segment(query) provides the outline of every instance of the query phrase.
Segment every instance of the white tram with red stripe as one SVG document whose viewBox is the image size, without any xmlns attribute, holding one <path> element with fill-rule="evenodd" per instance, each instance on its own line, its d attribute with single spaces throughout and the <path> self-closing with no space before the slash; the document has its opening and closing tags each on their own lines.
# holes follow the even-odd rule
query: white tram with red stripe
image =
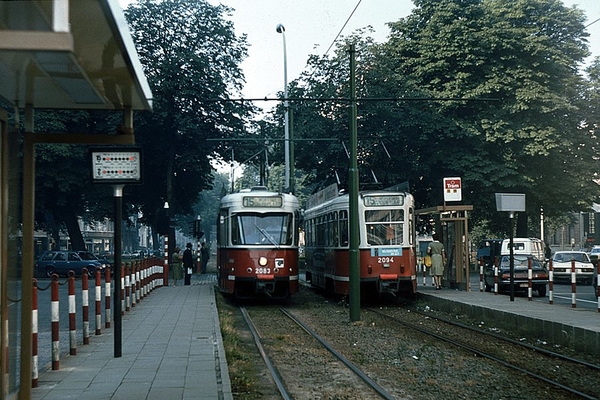
<svg viewBox="0 0 600 400">
<path fill-rule="evenodd" d="M 253 298 L 260 297 L 285 298 L 298 291 L 298 252 L 299 228 L 298 224 L 299 206 L 297 198 L 293 195 L 268 191 L 266 187 L 259 186 L 223 197 L 220 202 L 220 209 L 217 221 L 217 276 L 219 288 L 223 293 L 233 295 L 237 298 Z"/>
<path fill-rule="evenodd" d="M 416 256 L 416 242 L 414 212 L 414 197 L 409 193 L 397 191 L 377 190 L 377 191 L 360 191 L 358 200 L 359 259 L 361 297 L 390 295 L 395 296 L 410 296 L 416 293 L 417 287 Z M 336 294 L 345 295 L 349 294 L 349 194 L 338 195 L 336 186 L 335 190 L 329 190 L 330 195 L 308 202 L 303 224 L 305 231 L 306 251 L 306 279 L 314 286 Z"/>
</svg>

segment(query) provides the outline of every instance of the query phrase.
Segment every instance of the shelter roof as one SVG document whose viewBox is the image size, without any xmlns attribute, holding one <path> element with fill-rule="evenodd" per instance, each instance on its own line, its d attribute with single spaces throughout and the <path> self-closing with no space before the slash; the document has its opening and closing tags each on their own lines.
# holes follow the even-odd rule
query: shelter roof
<svg viewBox="0 0 600 400">
<path fill-rule="evenodd" d="M 32 104 L 33 108 L 66 109 L 117 109 L 150 110 L 152 105 L 152 94 L 142 68 L 122 10 L 117 0 L 28 0 L 24 1 L 0 0 L 0 97 L 4 103 L 21 108 L 26 104 Z"/>
</svg>

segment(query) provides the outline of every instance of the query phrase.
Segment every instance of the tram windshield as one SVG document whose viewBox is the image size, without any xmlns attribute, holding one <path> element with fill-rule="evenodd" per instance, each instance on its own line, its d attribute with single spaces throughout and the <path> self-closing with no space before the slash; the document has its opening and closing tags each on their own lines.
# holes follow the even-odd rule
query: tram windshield
<svg viewBox="0 0 600 400">
<path fill-rule="evenodd" d="M 390 210 L 365 210 L 365 219 L 367 230 L 367 242 L 371 245 L 402 245 L 403 241 L 403 233 L 404 211 L 400 209 L 394 209 Z"/>
<path fill-rule="evenodd" d="M 271 214 L 249 213 L 240 213 L 232 215 L 232 245 L 270 245 L 274 246 L 283 245 L 292 245 L 294 236 L 293 233 L 293 214 Z"/>
</svg>

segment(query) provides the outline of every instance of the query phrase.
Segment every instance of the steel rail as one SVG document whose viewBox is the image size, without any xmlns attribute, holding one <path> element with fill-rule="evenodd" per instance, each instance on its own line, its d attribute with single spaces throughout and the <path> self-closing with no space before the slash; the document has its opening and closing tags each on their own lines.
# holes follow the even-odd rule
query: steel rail
<svg viewBox="0 0 600 400">
<path fill-rule="evenodd" d="M 496 362 L 508 368 L 512 369 L 549 384 L 586 399 L 597 400 L 597 397 L 589 395 L 533 372 L 513 364 L 507 361 L 486 353 L 478 349 L 445 337 L 442 335 L 417 326 L 411 324 L 377 310 L 368 308 L 367 310 L 391 320 L 403 326 L 414 330 L 455 346 Z"/>
<path fill-rule="evenodd" d="M 280 311 L 297 324 L 311 336 L 321 343 L 327 350 L 337 358 L 360 378 L 369 386 L 379 394 L 383 399 L 393 400 L 396 398 L 391 395 L 382 387 L 370 378 L 350 361 L 337 351 L 327 342 L 291 313 L 283 308 L 280 308 Z"/>
<path fill-rule="evenodd" d="M 273 364 L 267 355 L 262 345 L 262 341 L 258 332 L 255 326 L 248 313 L 244 307 L 240 307 L 240 310 L 253 336 L 256 345 L 264 361 L 267 366 L 276 385 L 280 393 L 285 400 L 291 400 L 292 398 L 287 390 L 284 385 L 278 372 Z"/>
<path fill-rule="evenodd" d="M 548 356 L 567 361 L 593 369 L 600 371 L 600 365 L 590 363 L 586 361 L 574 358 L 523 342 L 518 341 L 493 332 L 489 332 L 467 325 L 440 317 L 413 310 L 413 312 L 426 317 L 438 320 L 445 323 L 495 338 L 496 339 L 504 341 Z"/>
</svg>

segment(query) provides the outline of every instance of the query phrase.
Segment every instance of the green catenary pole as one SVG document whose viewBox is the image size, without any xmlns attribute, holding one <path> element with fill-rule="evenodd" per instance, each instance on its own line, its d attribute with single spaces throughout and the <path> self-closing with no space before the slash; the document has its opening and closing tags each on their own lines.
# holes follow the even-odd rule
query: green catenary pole
<svg viewBox="0 0 600 400">
<path fill-rule="evenodd" d="M 350 241 L 349 268 L 349 278 L 350 294 L 349 298 L 350 306 L 350 321 L 360 321 L 360 284 L 359 245 L 358 192 L 357 140 L 357 113 L 355 77 L 355 44 L 350 45 L 350 152 L 349 185 L 349 225 L 350 229 L 349 236 Z"/>
</svg>

